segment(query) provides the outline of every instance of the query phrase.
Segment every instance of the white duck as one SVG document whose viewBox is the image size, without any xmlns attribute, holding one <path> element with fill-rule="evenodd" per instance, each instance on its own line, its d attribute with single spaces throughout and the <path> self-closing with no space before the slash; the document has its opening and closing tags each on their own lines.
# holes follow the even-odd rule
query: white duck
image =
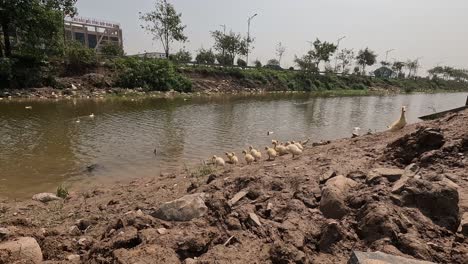
<svg viewBox="0 0 468 264">
<path fill-rule="evenodd" d="M 223 158 L 219 157 L 218 157 L 215 155 L 213 155 L 212 160 L 213 164 L 217 167 L 219 166 L 223 167 L 225 166 L 225 162 Z"/>
<path fill-rule="evenodd" d="M 391 125 L 388 128 L 388 130 L 394 132 L 403 129 L 406 125 L 407 123 L 405 114 L 406 112 L 406 107 L 404 106 L 402 106 L 401 110 L 401 114 L 400 119 L 396 121 Z"/>
</svg>

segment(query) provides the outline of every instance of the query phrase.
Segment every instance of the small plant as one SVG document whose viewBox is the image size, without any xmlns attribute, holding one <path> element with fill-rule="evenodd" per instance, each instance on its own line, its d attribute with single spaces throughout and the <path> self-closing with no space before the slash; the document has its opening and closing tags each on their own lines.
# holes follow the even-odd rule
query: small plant
<svg viewBox="0 0 468 264">
<path fill-rule="evenodd" d="M 63 199 L 67 198 L 69 194 L 68 190 L 65 186 L 61 185 L 57 187 L 56 195 L 59 197 Z"/>
<path fill-rule="evenodd" d="M 212 166 L 208 165 L 202 165 L 196 169 L 191 173 L 192 177 L 203 177 L 211 174 L 215 172 L 215 170 Z"/>
</svg>

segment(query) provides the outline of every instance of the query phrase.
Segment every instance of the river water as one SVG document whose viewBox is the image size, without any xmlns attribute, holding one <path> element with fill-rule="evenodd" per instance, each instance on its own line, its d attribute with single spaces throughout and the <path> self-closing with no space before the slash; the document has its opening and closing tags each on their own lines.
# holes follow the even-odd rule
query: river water
<svg viewBox="0 0 468 264">
<path fill-rule="evenodd" d="M 28 102 L 0 100 L 0 197 L 24 198 L 41 191 L 53 191 L 61 184 L 68 186 L 84 186 L 131 179 L 137 177 L 153 177 L 173 169 L 193 166 L 199 164 L 201 160 L 215 154 L 222 155 L 226 151 L 235 151 L 240 156 L 241 150 L 251 144 L 262 149 L 274 138 L 284 140 L 311 138 L 316 141 L 350 136 L 354 127 L 360 127 L 363 133 L 369 129 L 380 131 L 399 117 L 401 105 L 406 105 L 408 122 L 417 122 L 419 116 L 464 105 L 468 93 L 445 93 L 441 94 L 421 94 L 386 96 L 340 97 L 314 97 L 308 94 L 276 94 L 256 96 L 224 96 L 208 98 L 176 99 L 123 99 Z M 87 171 L 86 166 L 97 164 L 92 172 Z M 267 137 L 268 131 L 275 133 Z M 88 116 L 94 112 L 94 119 Z"/>
</svg>

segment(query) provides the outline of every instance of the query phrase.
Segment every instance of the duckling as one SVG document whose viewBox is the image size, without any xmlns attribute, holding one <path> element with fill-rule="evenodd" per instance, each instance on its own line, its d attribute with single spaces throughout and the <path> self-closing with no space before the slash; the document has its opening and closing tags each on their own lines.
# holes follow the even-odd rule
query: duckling
<svg viewBox="0 0 468 264">
<path fill-rule="evenodd" d="M 401 110 L 401 114 L 400 119 L 396 121 L 391 125 L 388 127 L 390 132 L 391 131 L 394 132 L 402 129 L 406 126 L 407 122 L 406 121 L 406 115 L 405 117 L 406 107 L 404 106 L 402 106 Z"/>
<path fill-rule="evenodd" d="M 294 160 L 295 156 L 298 156 L 302 154 L 302 150 L 296 145 L 294 144 L 290 144 L 289 142 L 287 143 L 286 144 L 286 145 L 288 152 L 292 154 Z"/>
<path fill-rule="evenodd" d="M 281 156 L 285 155 L 289 153 L 286 147 L 280 144 L 279 143 L 277 140 L 272 140 L 272 145 L 273 143 L 274 148 L 279 156 Z"/>
<path fill-rule="evenodd" d="M 277 153 L 275 149 L 273 148 L 265 147 L 265 149 L 267 152 L 268 157 L 268 161 L 270 161 L 275 160 L 275 159 L 277 155 Z"/>
<path fill-rule="evenodd" d="M 302 152 L 304 148 L 301 143 L 293 141 L 291 141 L 291 144 L 296 145 Z"/>
<path fill-rule="evenodd" d="M 352 134 L 352 138 L 355 138 L 360 136 L 360 133 L 359 133 L 361 129 L 360 127 L 355 127 L 353 130 Z"/>
<path fill-rule="evenodd" d="M 250 153 L 255 159 L 255 161 L 257 161 L 261 160 L 261 156 L 262 156 L 260 151 L 257 151 L 257 150 L 252 147 L 254 146 L 249 146 Z"/>
<path fill-rule="evenodd" d="M 226 152 L 225 154 L 228 158 L 229 159 L 229 163 L 233 164 L 234 165 L 238 164 L 238 158 L 235 154 L 234 152 L 230 153 Z"/>
<path fill-rule="evenodd" d="M 91 118 L 94 118 L 95 117 L 94 113 L 92 113 L 88 116 Z"/>
<path fill-rule="evenodd" d="M 249 165 L 256 160 L 255 159 L 249 152 L 248 154 L 246 150 L 242 150 L 244 151 L 242 152 L 245 156 L 245 160 L 247 164 L 248 165 Z"/>
<path fill-rule="evenodd" d="M 25 106 L 25 109 L 30 110 L 32 109 L 32 106 Z"/>
<path fill-rule="evenodd" d="M 220 166 L 224 167 L 225 166 L 225 162 L 223 158 L 219 157 L 218 157 L 215 155 L 213 155 L 212 160 L 213 164 L 217 167 Z"/>
</svg>

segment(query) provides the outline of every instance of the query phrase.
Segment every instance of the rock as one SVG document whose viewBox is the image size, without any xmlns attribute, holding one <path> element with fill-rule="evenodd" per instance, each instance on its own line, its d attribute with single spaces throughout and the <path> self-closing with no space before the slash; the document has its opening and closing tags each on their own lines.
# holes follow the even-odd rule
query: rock
<svg viewBox="0 0 468 264">
<path fill-rule="evenodd" d="M 415 207 L 419 209 L 422 213 L 433 220 L 437 224 L 455 232 L 458 228 L 459 214 L 459 209 L 458 205 L 459 199 L 459 194 L 455 186 L 450 185 L 445 181 L 432 182 L 420 179 L 411 178 L 406 182 L 402 188 L 400 199 L 404 206 Z"/>
<path fill-rule="evenodd" d="M 337 176 L 337 174 L 334 170 L 330 170 L 320 176 L 319 181 L 320 184 L 324 184 L 325 183 L 330 179 Z"/>
<path fill-rule="evenodd" d="M 76 221 L 75 224 L 79 229 L 79 230 L 83 231 L 87 229 L 88 227 L 92 225 L 92 221 L 85 219 L 80 219 Z"/>
<path fill-rule="evenodd" d="M 166 234 L 167 233 L 167 229 L 165 228 L 158 228 L 157 231 L 160 235 Z"/>
<path fill-rule="evenodd" d="M 225 223 L 229 230 L 238 230 L 242 229 L 241 223 L 240 222 L 238 218 L 232 217 L 228 217 L 225 221 Z"/>
<path fill-rule="evenodd" d="M 365 205 L 359 212 L 357 216 L 358 221 L 358 234 L 363 240 L 370 241 L 374 241 L 385 238 L 395 239 L 400 231 L 400 227 L 407 230 L 407 223 L 400 219 L 400 213 L 394 208 L 383 202 L 373 202 Z"/>
<path fill-rule="evenodd" d="M 281 242 L 277 242 L 271 247 L 270 252 L 270 259 L 273 264 L 294 263 L 306 263 L 306 257 L 305 253 L 299 250 L 295 247 Z"/>
<path fill-rule="evenodd" d="M 357 180 L 366 179 L 367 175 L 364 172 L 360 171 L 355 171 L 348 173 L 347 178 L 354 179 L 352 180 Z"/>
<path fill-rule="evenodd" d="M 132 248 L 140 244 L 141 240 L 138 235 L 138 230 L 134 227 L 125 227 L 117 232 L 117 234 L 111 239 L 110 243 L 111 243 L 113 248 L 115 249 L 124 248 Z"/>
<path fill-rule="evenodd" d="M 406 135 L 391 143 L 387 145 L 386 159 L 395 161 L 395 162 L 403 164 L 410 164 L 414 159 L 418 157 L 425 152 L 432 150 L 438 149 L 443 146 L 445 142 L 443 134 L 438 129 L 426 128 L 420 128 L 416 132 Z"/>
<path fill-rule="evenodd" d="M 417 260 L 405 258 L 399 256 L 391 255 L 380 252 L 367 252 L 353 251 L 352 255 L 347 264 L 393 264 L 397 263 L 402 264 L 436 264 L 432 262 L 430 262 Z"/>
<path fill-rule="evenodd" d="M 25 263 L 29 263 L 38 264 L 42 263 L 43 257 L 41 249 L 39 245 L 35 239 L 31 237 L 21 237 L 13 240 L 0 243 L 0 251 L 6 251 L 10 253 L 9 258 L 7 263 L 15 263 L 16 260 L 21 260 Z"/>
<path fill-rule="evenodd" d="M 69 228 L 69 234 L 73 236 L 78 236 L 82 234 L 81 230 L 75 225 Z"/>
<path fill-rule="evenodd" d="M 399 234 L 398 237 L 398 242 L 399 248 L 402 252 L 420 259 L 430 259 L 431 257 L 430 250 L 427 245 L 419 239 L 416 235 L 409 233 L 405 234 Z"/>
<path fill-rule="evenodd" d="M 343 235 L 339 227 L 339 223 L 335 221 L 331 221 L 333 222 L 328 223 L 327 227 L 326 227 L 321 236 L 319 243 L 319 247 L 320 251 L 324 252 L 331 253 L 331 249 L 330 247 L 335 243 L 339 241 L 343 238 Z"/>
<path fill-rule="evenodd" d="M 254 213 L 249 213 L 249 220 L 257 226 L 260 227 L 262 225 L 258 216 Z"/>
<path fill-rule="evenodd" d="M 32 198 L 33 200 L 45 203 L 47 203 L 51 201 L 61 200 L 61 198 L 57 197 L 55 194 L 51 193 L 38 193 L 40 194 L 35 194 Z"/>
<path fill-rule="evenodd" d="M 11 235 L 11 231 L 7 228 L 0 228 L 0 241 L 6 239 Z"/>
<path fill-rule="evenodd" d="M 379 168 L 372 170 L 367 177 L 366 182 L 371 183 L 375 181 L 379 178 L 382 177 L 387 178 L 389 182 L 394 182 L 400 179 L 404 173 L 406 171 L 399 169 Z"/>
<path fill-rule="evenodd" d="M 80 262 L 80 255 L 74 254 L 70 254 L 72 255 L 68 255 L 66 258 L 68 261 L 78 263 Z"/>
<path fill-rule="evenodd" d="M 466 237 L 468 237 L 468 212 L 465 212 L 462 216 L 460 225 L 458 229 L 458 232 L 462 234 Z"/>
<path fill-rule="evenodd" d="M 183 264 L 196 264 L 197 262 L 198 261 L 192 258 L 188 258 L 184 260 Z"/>
<path fill-rule="evenodd" d="M 357 183 L 353 180 L 343 177 L 345 176 L 340 175 L 328 180 L 325 186 L 322 190 L 322 194 L 320 202 L 320 209 L 324 216 L 328 218 L 340 219 L 347 214 L 349 209 L 345 203 L 350 189 L 357 186 Z"/>
<path fill-rule="evenodd" d="M 248 194 L 248 192 L 246 191 L 241 191 L 234 195 L 234 197 L 230 200 L 229 200 L 228 204 L 231 206 L 235 205 L 236 203 Z"/>
<path fill-rule="evenodd" d="M 411 164 L 405 167 L 403 176 L 412 177 L 416 175 L 419 171 L 420 170 L 419 166 L 414 163 Z"/>
<path fill-rule="evenodd" d="M 197 193 L 195 194 L 187 195 L 173 201 L 162 204 L 156 211 L 151 214 L 152 216 L 163 220 L 170 221 L 189 221 L 195 218 L 203 216 L 208 210 L 207 206 L 206 206 L 204 201 L 205 193 Z"/>
<path fill-rule="evenodd" d="M 174 250 L 167 248 L 161 246 L 156 244 L 149 245 L 145 245 L 140 248 L 130 249 L 119 249 L 114 251 L 113 255 L 116 261 L 115 263 L 123 264 L 150 263 L 181 263 Z"/>
</svg>

